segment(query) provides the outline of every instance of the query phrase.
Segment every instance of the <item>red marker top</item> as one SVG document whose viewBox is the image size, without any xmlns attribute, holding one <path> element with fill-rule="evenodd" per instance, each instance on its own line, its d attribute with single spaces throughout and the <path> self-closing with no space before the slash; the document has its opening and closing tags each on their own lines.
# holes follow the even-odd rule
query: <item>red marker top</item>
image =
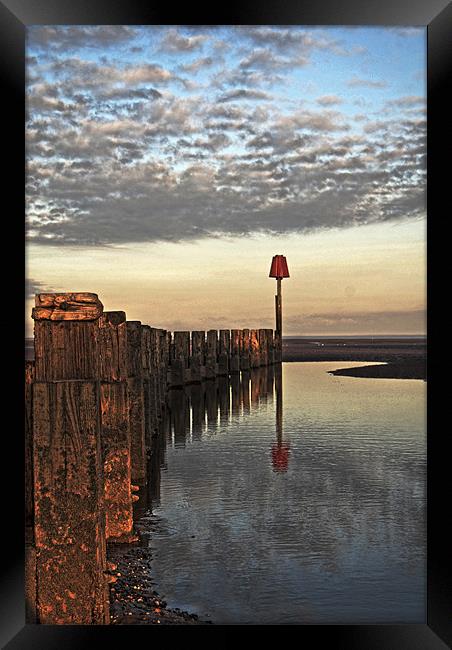
<svg viewBox="0 0 452 650">
<path fill-rule="evenodd" d="M 286 278 L 290 277 L 288 269 L 287 262 L 285 256 L 281 255 L 275 255 L 272 260 L 270 272 L 268 277 L 279 278 Z"/>
</svg>

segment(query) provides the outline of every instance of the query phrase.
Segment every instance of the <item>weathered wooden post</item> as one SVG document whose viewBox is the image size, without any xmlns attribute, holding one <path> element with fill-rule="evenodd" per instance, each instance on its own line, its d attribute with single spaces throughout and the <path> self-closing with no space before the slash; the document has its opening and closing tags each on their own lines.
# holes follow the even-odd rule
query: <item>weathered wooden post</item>
<svg viewBox="0 0 452 650">
<path fill-rule="evenodd" d="M 267 355 L 267 365 L 270 365 L 269 366 L 274 364 L 274 359 L 273 336 L 273 330 L 271 329 L 266 329 Z"/>
<path fill-rule="evenodd" d="M 240 331 L 240 345 L 239 343 L 240 351 L 240 369 L 243 371 L 249 371 L 250 367 L 250 329 L 244 329 Z"/>
<path fill-rule="evenodd" d="M 159 356 L 159 337 L 157 328 L 150 327 L 150 371 L 149 375 L 150 391 L 150 417 L 151 437 L 157 432 L 160 409 L 160 388 L 161 382 Z"/>
<path fill-rule="evenodd" d="M 207 346 L 206 355 L 206 379 L 215 378 L 217 373 L 217 362 L 218 340 L 218 335 L 217 330 L 209 330 L 207 333 L 206 348 Z"/>
<path fill-rule="evenodd" d="M 145 440 L 145 416 L 143 382 L 142 355 L 142 326 L 140 321 L 126 321 L 127 335 L 127 371 L 128 377 L 127 381 L 129 400 L 129 414 L 131 445 L 131 475 L 132 483 L 143 486 L 146 482 L 146 472 L 147 460 Z"/>
<path fill-rule="evenodd" d="M 171 332 L 167 332 L 166 330 L 160 329 L 159 332 L 160 336 L 159 343 L 159 348 L 160 378 L 161 382 L 160 399 L 160 411 L 159 416 L 162 416 L 166 406 L 168 382 L 168 372 L 170 353 Z"/>
<path fill-rule="evenodd" d="M 190 337 L 190 333 L 186 331 L 177 331 L 173 333 L 173 357 L 171 363 L 171 387 L 182 387 L 187 381 L 186 370 L 188 365 Z"/>
<path fill-rule="evenodd" d="M 250 367 L 255 368 L 259 367 L 260 363 L 260 351 L 258 330 L 254 329 L 250 329 Z"/>
<path fill-rule="evenodd" d="M 101 446 L 99 330 L 98 318 L 102 315 L 103 307 L 96 294 L 89 293 L 37 294 L 32 316 L 35 321 L 35 379 L 33 385 L 34 526 L 36 550 L 36 585 L 38 622 L 45 624 L 104 624 L 109 622 L 108 584 L 106 574 L 105 512 Z"/>
<path fill-rule="evenodd" d="M 223 376 L 227 376 L 229 373 L 230 349 L 231 348 L 230 341 L 230 331 L 222 328 L 219 332 L 219 340 L 218 363 L 218 375 Z"/>
<path fill-rule="evenodd" d="M 260 366 L 268 366 L 268 352 L 267 333 L 267 329 L 259 329 L 258 336 L 259 341 L 260 357 Z"/>
<path fill-rule="evenodd" d="M 230 373 L 235 374 L 240 372 L 240 337 L 241 331 L 238 329 L 231 329 L 230 355 Z"/>
<path fill-rule="evenodd" d="M 289 274 L 286 258 L 282 255 L 274 255 L 272 261 L 269 276 L 277 279 L 277 293 L 275 297 L 276 329 L 275 335 L 277 346 L 276 362 L 281 362 L 282 358 L 282 296 L 281 285 L 282 279 L 290 277 Z"/>
<path fill-rule="evenodd" d="M 143 391 L 144 406 L 145 426 L 145 445 L 147 454 L 149 457 L 150 452 L 152 432 L 151 423 L 151 395 L 150 368 L 151 346 L 151 329 L 149 325 L 141 325 L 141 351 L 142 369 Z"/>
<path fill-rule="evenodd" d="M 131 443 L 129 419 L 129 403 L 127 383 L 127 335 L 126 314 L 122 311 L 103 312 L 99 320 L 100 333 L 99 340 L 100 357 L 101 437 L 104 480 L 104 491 L 106 514 L 106 537 L 111 541 L 133 541 L 137 539 L 132 533 L 133 525 L 133 517 L 131 485 Z"/>
<path fill-rule="evenodd" d="M 25 617 L 26 623 L 36 623 L 36 554 L 34 530 L 34 480 L 33 457 L 33 437 L 32 414 L 33 407 L 32 398 L 34 374 L 34 361 L 26 359 L 25 364 Z"/>
<path fill-rule="evenodd" d="M 190 359 L 191 381 L 194 382 L 199 382 L 204 378 L 205 372 L 204 368 L 205 360 L 205 348 L 206 344 L 205 339 L 205 331 L 193 331 L 191 335 L 191 354 Z"/>
</svg>

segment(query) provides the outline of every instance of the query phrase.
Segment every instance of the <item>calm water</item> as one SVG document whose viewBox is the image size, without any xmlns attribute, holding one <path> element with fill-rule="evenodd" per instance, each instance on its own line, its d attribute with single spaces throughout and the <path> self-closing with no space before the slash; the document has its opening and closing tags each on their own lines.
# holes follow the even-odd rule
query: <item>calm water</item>
<svg viewBox="0 0 452 650">
<path fill-rule="evenodd" d="M 169 606 L 189 610 L 216 623 L 425 623 L 426 554 L 425 545 L 426 432 L 425 427 L 425 382 L 413 380 L 366 379 L 330 376 L 327 370 L 369 364 L 320 362 L 283 364 L 282 376 L 262 369 L 246 377 L 171 392 L 171 416 L 166 425 L 165 441 L 154 461 L 156 479 L 151 487 L 151 514 L 144 518 L 152 532 L 149 541 L 154 557 L 153 568 L 157 589 Z"/>
</svg>

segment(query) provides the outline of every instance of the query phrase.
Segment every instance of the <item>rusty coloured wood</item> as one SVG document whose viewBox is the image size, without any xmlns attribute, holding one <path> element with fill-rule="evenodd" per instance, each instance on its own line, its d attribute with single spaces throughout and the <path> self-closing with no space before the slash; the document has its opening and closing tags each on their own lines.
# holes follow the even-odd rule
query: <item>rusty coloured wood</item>
<svg viewBox="0 0 452 650">
<path fill-rule="evenodd" d="M 127 337 L 127 377 L 142 378 L 142 339 L 141 330 L 142 326 L 141 321 L 126 321 Z"/>
<path fill-rule="evenodd" d="M 267 334 L 265 329 L 259 329 L 258 334 L 259 345 L 260 353 L 260 366 L 266 366 L 268 363 Z"/>
<path fill-rule="evenodd" d="M 127 381 L 101 383 L 102 454 L 103 464 L 104 490 L 106 514 L 106 536 L 109 541 L 134 541 L 138 539 L 132 534 L 133 524 L 133 515 L 131 485 L 131 444 L 129 420 L 129 401 L 127 385 Z"/>
<path fill-rule="evenodd" d="M 149 457 L 150 452 L 152 432 L 151 423 L 151 382 L 150 378 L 151 356 L 151 328 L 147 325 L 141 325 L 141 346 L 142 368 L 143 391 L 145 422 L 145 440 L 146 452 Z"/>
<path fill-rule="evenodd" d="M 79 317 L 82 312 L 72 308 L 71 301 L 81 294 L 44 294 L 37 297 L 44 306 L 32 311 L 35 322 L 35 380 L 33 384 L 32 407 L 34 490 L 34 527 L 36 551 L 36 597 L 38 623 L 95 624 L 109 623 L 108 585 L 106 577 L 105 510 L 102 473 L 101 443 L 99 321 Z M 58 312 L 66 301 L 69 305 L 64 320 L 58 320 Z M 98 310 L 102 313 L 102 307 L 95 294 L 86 294 Z"/>
<path fill-rule="evenodd" d="M 34 382 L 33 388 L 33 456 L 35 475 L 35 537 L 37 554 L 36 563 L 38 621 L 45 624 L 104 624 L 109 622 L 108 585 L 106 579 L 105 517 L 103 491 L 99 406 L 99 381 L 56 381 L 52 382 Z"/>
<path fill-rule="evenodd" d="M 274 363 L 274 349 L 273 334 L 273 330 L 271 329 L 266 329 L 267 355 L 267 364 L 269 365 L 273 365 Z"/>
<path fill-rule="evenodd" d="M 132 541 L 137 538 L 132 535 L 133 519 L 131 484 L 131 466 L 129 410 L 129 404 L 127 384 L 127 328 L 125 312 L 105 312 L 99 320 L 100 333 L 101 383 L 100 397 L 101 401 L 101 434 L 105 505 L 106 511 L 106 537 L 111 541 Z"/>
<path fill-rule="evenodd" d="M 250 329 L 244 329 L 240 331 L 240 369 L 243 371 L 248 371 L 250 367 Z"/>
<path fill-rule="evenodd" d="M 147 461 L 145 441 L 145 417 L 143 383 L 142 354 L 142 327 L 140 321 L 127 321 L 128 378 L 127 382 L 129 398 L 129 413 L 131 448 L 131 475 L 132 483 L 142 485 L 146 482 L 146 469 Z"/>
<path fill-rule="evenodd" d="M 96 320 L 102 315 L 103 307 L 96 294 L 90 293 L 72 292 L 70 293 L 44 293 L 35 295 L 35 306 L 32 311 L 32 318 L 36 321 L 40 320 L 61 321 L 85 321 Z"/>
<path fill-rule="evenodd" d="M 149 377 L 150 385 L 150 422 L 152 434 L 153 436 L 157 430 L 160 408 L 160 374 L 159 351 L 159 337 L 157 328 L 150 327 L 150 373 Z"/>
<path fill-rule="evenodd" d="M 241 330 L 237 329 L 231 329 L 231 339 L 230 348 L 231 352 L 230 363 L 230 370 L 231 374 L 240 372 L 240 344 Z"/>
<path fill-rule="evenodd" d="M 226 376 L 229 374 L 230 356 L 230 352 L 231 346 L 230 341 L 231 337 L 230 334 L 230 330 L 223 329 L 219 330 L 218 349 L 218 376 Z"/>
<path fill-rule="evenodd" d="M 99 330 L 98 321 L 62 321 L 36 320 L 34 326 L 35 366 L 35 381 L 98 379 L 100 371 L 98 349 Z"/>
<path fill-rule="evenodd" d="M 259 367 L 260 363 L 260 348 L 259 343 L 258 330 L 254 329 L 250 329 L 250 368 L 255 368 Z"/>
<path fill-rule="evenodd" d="M 100 346 L 100 375 L 101 381 L 125 381 L 128 375 L 127 358 L 127 335 L 126 314 L 122 311 L 109 311 L 104 313 L 99 320 L 100 334 L 99 344 Z"/>
<path fill-rule="evenodd" d="M 28 360 L 25 363 L 25 568 L 25 617 L 26 623 L 36 623 L 37 618 L 36 607 L 36 552 L 34 536 L 34 484 L 33 451 L 32 408 L 32 394 L 33 390 L 32 385 L 34 377 L 34 361 Z"/>
</svg>

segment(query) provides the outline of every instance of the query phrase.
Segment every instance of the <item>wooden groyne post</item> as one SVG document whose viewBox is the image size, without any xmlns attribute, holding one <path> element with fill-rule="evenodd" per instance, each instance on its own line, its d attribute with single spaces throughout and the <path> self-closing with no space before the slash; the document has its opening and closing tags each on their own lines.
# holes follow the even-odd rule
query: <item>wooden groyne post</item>
<svg viewBox="0 0 452 650">
<path fill-rule="evenodd" d="M 99 319 L 100 333 L 100 364 L 101 432 L 105 506 L 106 512 L 106 538 L 112 541 L 130 541 L 133 525 L 132 495 L 131 488 L 131 443 L 129 417 L 129 402 L 127 382 L 127 335 L 126 314 L 122 311 L 103 312 Z"/>
<path fill-rule="evenodd" d="M 146 473 L 147 459 L 145 439 L 145 410 L 142 353 L 142 325 L 140 321 L 126 321 L 127 333 L 127 381 L 129 400 L 129 414 L 131 445 L 131 475 L 132 483 L 139 485 L 144 485 L 146 481 Z"/>
<path fill-rule="evenodd" d="M 63 294 L 38 294 L 32 316 L 35 322 L 35 369 L 32 416 L 34 493 L 34 531 L 36 554 L 36 602 L 38 622 L 50 624 L 103 624 L 109 622 L 108 585 L 106 575 L 105 517 L 101 441 L 99 338 L 99 321 L 104 308 L 95 293 L 67 293 Z"/>
</svg>

